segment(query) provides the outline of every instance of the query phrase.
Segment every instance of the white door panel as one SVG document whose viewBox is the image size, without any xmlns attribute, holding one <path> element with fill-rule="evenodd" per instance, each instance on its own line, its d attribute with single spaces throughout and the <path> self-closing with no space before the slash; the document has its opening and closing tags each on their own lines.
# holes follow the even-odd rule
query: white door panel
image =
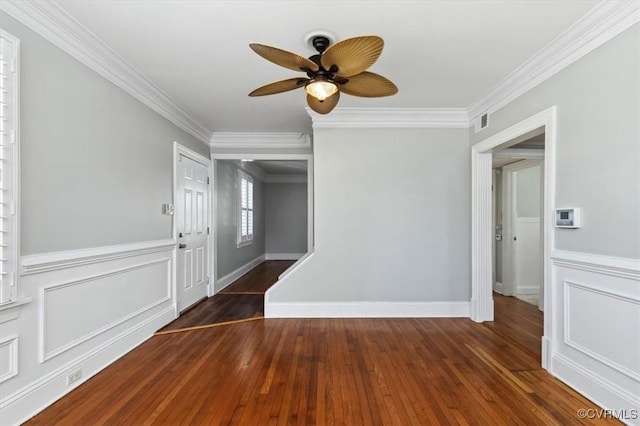
<svg viewBox="0 0 640 426">
<path fill-rule="evenodd" d="M 178 237 L 177 288 L 178 310 L 182 311 L 201 299 L 207 296 L 207 229 L 206 225 L 208 212 L 208 167 L 179 153 L 177 167 L 177 188 L 176 217 Z"/>
<path fill-rule="evenodd" d="M 514 253 L 514 276 L 515 294 L 539 294 L 539 290 L 542 279 L 542 263 L 540 233 L 540 220 L 538 216 L 531 218 L 516 218 L 514 233 L 517 239 L 513 243 Z"/>
</svg>

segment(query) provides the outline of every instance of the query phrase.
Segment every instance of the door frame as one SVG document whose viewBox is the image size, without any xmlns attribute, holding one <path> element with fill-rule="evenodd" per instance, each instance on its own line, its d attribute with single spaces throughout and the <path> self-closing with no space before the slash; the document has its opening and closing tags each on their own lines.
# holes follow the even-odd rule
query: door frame
<svg viewBox="0 0 640 426">
<path fill-rule="evenodd" d="M 557 108 L 552 106 L 490 137 L 471 147 L 472 183 L 472 200 L 471 205 L 472 227 L 472 294 L 470 304 L 470 318 L 477 322 L 494 321 L 494 307 L 492 294 L 493 282 L 493 274 L 492 243 L 493 235 L 491 210 L 492 206 L 491 181 L 493 152 L 513 145 L 526 135 L 542 128 L 545 134 L 544 184 L 544 207 L 542 219 L 544 223 L 543 273 L 544 287 L 544 333 L 542 337 L 542 367 L 548 369 L 550 365 L 550 352 L 553 339 L 553 327 L 558 319 L 553 317 L 553 293 L 551 289 L 551 252 L 554 245 L 554 232 L 553 223 L 555 199 L 555 165 L 557 122 Z"/>
<path fill-rule="evenodd" d="M 503 181 L 502 190 L 503 216 L 503 224 L 502 267 L 502 283 L 505 290 L 504 294 L 510 296 L 515 295 L 514 281 L 514 277 L 513 236 L 515 224 L 515 218 L 513 209 L 514 205 L 514 172 L 524 169 L 537 166 L 541 168 L 541 174 L 544 173 L 543 159 L 538 160 L 523 160 L 503 166 L 503 172 L 502 177 Z M 542 216 L 540 216 L 540 224 L 542 230 L 545 224 Z M 544 239 L 544 233 L 542 232 L 541 238 Z M 545 208 L 541 207 L 541 214 Z M 542 297 L 543 292 L 539 293 Z"/>
<path fill-rule="evenodd" d="M 172 201 L 174 208 L 174 212 L 172 216 L 172 238 L 174 242 L 172 279 L 173 283 L 172 296 L 174 303 L 175 317 L 179 317 L 179 310 L 177 300 L 177 255 L 178 233 L 177 215 L 176 214 L 178 194 L 178 175 L 177 171 L 179 156 L 182 155 L 207 166 L 207 171 L 209 180 L 208 191 L 208 203 L 207 226 L 211 231 L 211 225 L 213 222 L 213 185 L 212 160 L 190 149 L 176 141 L 173 142 L 172 197 Z M 207 242 L 207 295 L 210 298 L 213 294 L 213 276 L 215 265 L 213 261 L 214 255 L 213 251 L 214 247 L 212 243 L 212 232 L 209 232 Z"/>
</svg>

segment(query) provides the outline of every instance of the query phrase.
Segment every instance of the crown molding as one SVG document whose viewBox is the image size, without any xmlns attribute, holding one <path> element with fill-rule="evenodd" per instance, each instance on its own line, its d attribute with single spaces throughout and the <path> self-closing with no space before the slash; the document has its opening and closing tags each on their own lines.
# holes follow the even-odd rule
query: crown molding
<svg viewBox="0 0 640 426">
<path fill-rule="evenodd" d="M 632 0 L 605 0 L 600 3 L 573 25 L 553 40 L 541 50 L 522 64 L 496 85 L 466 108 L 471 122 L 473 122 L 486 112 L 491 113 L 501 108 L 611 39 L 640 21 L 640 2 Z"/>
<path fill-rule="evenodd" d="M 310 136 L 302 133 L 254 132 L 214 132 L 209 143 L 211 148 L 253 148 L 285 149 L 287 148 L 308 149 L 312 146 Z"/>
<path fill-rule="evenodd" d="M 307 107 L 307 113 L 311 116 L 313 123 L 313 128 L 468 128 L 470 124 L 466 110 L 462 108 L 443 108 L 439 109 L 429 108 L 337 108 L 327 115 L 319 114 Z"/>
<path fill-rule="evenodd" d="M 151 81 L 62 9 L 55 2 L 4 0 L 0 3 L 0 9 L 20 22 L 105 78 L 189 134 L 207 144 L 212 132 L 199 122 Z"/>
</svg>

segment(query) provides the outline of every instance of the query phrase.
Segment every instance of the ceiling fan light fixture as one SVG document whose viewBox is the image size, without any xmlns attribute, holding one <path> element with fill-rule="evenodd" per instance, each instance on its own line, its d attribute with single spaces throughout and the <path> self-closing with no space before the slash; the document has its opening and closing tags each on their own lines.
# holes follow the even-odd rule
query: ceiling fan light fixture
<svg viewBox="0 0 640 426">
<path fill-rule="evenodd" d="M 306 85 L 305 88 L 306 93 L 322 102 L 323 101 L 334 94 L 338 91 L 338 87 L 334 83 L 330 81 L 325 78 L 321 78 L 317 77 Z"/>
</svg>

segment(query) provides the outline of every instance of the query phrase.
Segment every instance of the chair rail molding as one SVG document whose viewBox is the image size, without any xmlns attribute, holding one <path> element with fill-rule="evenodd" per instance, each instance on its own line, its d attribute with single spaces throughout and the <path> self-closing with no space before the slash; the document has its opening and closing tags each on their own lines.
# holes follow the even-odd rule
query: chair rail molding
<svg viewBox="0 0 640 426">
<path fill-rule="evenodd" d="M 52 271 L 108 261 L 118 259 L 163 251 L 174 248 L 177 242 L 173 239 L 160 240 L 91 248 L 23 256 L 21 258 L 21 276 L 24 276 Z"/>
</svg>

